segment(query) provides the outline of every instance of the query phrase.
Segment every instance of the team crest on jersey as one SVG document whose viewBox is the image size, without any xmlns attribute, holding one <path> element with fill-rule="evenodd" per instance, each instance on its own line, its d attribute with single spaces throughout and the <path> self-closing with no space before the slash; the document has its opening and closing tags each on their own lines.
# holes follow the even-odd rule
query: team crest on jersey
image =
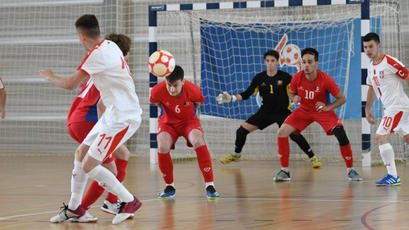
<svg viewBox="0 0 409 230">
<path fill-rule="evenodd" d="M 315 92 L 319 92 L 320 90 L 318 86 L 315 86 L 314 89 Z"/>
<path fill-rule="evenodd" d="M 279 86 L 283 84 L 283 81 L 282 80 L 278 80 L 277 82 L 277 86 L 278 84 Z"/>
<path fill-rule="evenodd" d="M 266 86 L 266 83 L 264 82 L 262 82 L 261 86 Z"/>
<path fill-rule="evenodd" d="M 188 102 L 184 102 L 184 105 L 185 107 L 190 105 L 190 103 Z"/>
<path fill-rule="evenodd" d="M 384 71 L 380 71 L 379 74 L 380 79 L 383 79 L 384 77 Z"/>
</svg>

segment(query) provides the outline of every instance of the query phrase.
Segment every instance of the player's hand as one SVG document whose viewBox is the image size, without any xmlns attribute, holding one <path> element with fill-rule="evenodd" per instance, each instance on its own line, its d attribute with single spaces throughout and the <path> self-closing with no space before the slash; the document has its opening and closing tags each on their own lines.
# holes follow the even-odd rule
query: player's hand
<svg viewBox="0 0 409 230">
<path fill-rule="evenodd" d="M 301 99 L 301 97 L 297 95 L 295 95 L 292 100 L 292 101 L 294 105 L 298 105 L 300 103 Z"/>
<path fill-rule="evenodd" d="M 44 78 L 45 80 L 50 81 L 51 79 L 54 75 L 51 69 L 44 69 L 46 70 L 41 70 L 40 73 Z"/>
<path fill-rule="evenodd" d="M 316 111 L 321 112 L 329 111 L 329 110 L 325 103 L 321 102 L 317 102 L 315 105 L 316 107 Z"/>
<path fill-rule="evenodd" d="M 227 92 L 222 92 L 224 93 L 220 94 L 216 97 L 216 102 L 217 100 L 218 104 L 228 103 L 232 101 L 232 96 Z"/>
<path fill-rule="evenodd" d="M 371 109 L 365 109 L 366 117 L 366 118 L 368 122 L 368 123 L 373 124 L 375 124 L 375 118 L 373 114 L 372 113 Z"/>
</svg>

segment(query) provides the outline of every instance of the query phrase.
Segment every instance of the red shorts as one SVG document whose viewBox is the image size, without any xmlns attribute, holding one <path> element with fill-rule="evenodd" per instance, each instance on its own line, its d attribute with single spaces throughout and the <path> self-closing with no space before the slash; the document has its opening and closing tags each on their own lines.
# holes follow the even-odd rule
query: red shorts
<svg viewBox="0 0 409 230">
<path fill-rule="evenodd" d="M 298 108 L 291 114 L 286 119 L 283 124 L 287 124 L 292 126 L 297 129 L 296 133 L 300 133 L 309 125 L 314 121 L 320 124 L 321 126 L 328 135 L 332 135 L 332 129 L 337 126 L 342 125 L 342 123 L 339 118 L 333 110 L 325 112 L 307 111 L 301 108 Z"/>
<path fill-rule="evenodd" d="M 186 139 L 187 143 L 186 143 L 188 147 L 193 147 L 191 143 L 189 142 L 188 137 L 189 133 L 194 129 L 198 129 L 199 130 L 203 133 L 203 129 L 202 128 L 199 120 L 190 120 L 177 125 L 172 124 L 160 123 L 158 125 L 158 131 L 157 135 L 158 135 L 163 132 L 166 132 L 170 134 L 172 138 L 173 142 L 171 149 L 175 149 L 175 144 L 178 138 L 178 137 L 182 136 Z"/>
<path fill-rule="evenodd" d="M 83 121 L 85 122 L 77 122 L 71 123 L 67 126 L 68 132 L 73 139 L 75 140 L 80 144 L 82 143 L 85 138 L 94 126 L 97 123 L 93 122 L 87 122 Z M 111 154 L 107 159 L 102 162 L 103 164 L 107 163 L 111 163 L 114 159 L 113 154 Z"/>
</svg>

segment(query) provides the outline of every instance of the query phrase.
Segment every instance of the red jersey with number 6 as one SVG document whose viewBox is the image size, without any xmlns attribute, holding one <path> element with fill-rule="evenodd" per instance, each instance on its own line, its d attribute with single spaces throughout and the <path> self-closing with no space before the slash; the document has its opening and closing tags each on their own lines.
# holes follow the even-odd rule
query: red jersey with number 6
<svg viewBox="0 0 409 230">
<path fill-rule="evenodd" d="M 154 86 L 151 91 L 150 102 L 153 103 L 160 104 L 162 108 L 161 114 L 159 118 L 159 123 L 174 124 L 176 125 L 183 122 L 187 120 L 198 120 L 198 119 L 195 113 L 195 103 L 201 103 L 205 101 L 205 100 L 199 87 L 186 79 L 182 88 L 182 93 L 180 97 L 171 96 L 168 92 L 166 86 L 166 80 Z"/>
<path fill-rule="evenodd" d="M 336 96 L 340 91 L 334 80 L 329 75 L 324 72 L 317 70 L 317 76 L 315 80 L 311 81 L 307 80 L 306 76 L 304 71 L 300 71 L 293 76 L 290 86 L 290 90 L 294 92 L 301 97 L 300 107 L 306 111 L 316 111 L 316 102 L 322 102 L 328 105 L 329 101 L 329 92 L 332 96 Z"/>
</svg>

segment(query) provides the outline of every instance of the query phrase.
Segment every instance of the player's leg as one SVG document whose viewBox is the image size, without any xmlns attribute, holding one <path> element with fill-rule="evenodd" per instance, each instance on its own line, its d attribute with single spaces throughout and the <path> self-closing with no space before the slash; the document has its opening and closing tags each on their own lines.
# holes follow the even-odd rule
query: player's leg
<svg viewBox="0 0 409 230">
<path fill-rule="evenodd" d="M 81 206 L 81 199 L 87 182 L 88 176 L 82 169 L 82 161 L 88 150 L 89 146 L 84 144 L 80 144 L 75 153 L 74 167 L 72 172 L 71 183 L 71 195 L 70 200 L 68 205 L 64 205 L 62 211 L 58 214 L 50 219 L 50 222 L 55 223 L 60 223 L 72 218 L 79 218 L 83 216 L 88 217 L 90 216 L 86 209 Z M 96 218 L 91 216 L 87 222 L 94 221 L 98 220 Z"/>
<path fill-rule="evenodd" d="M 130 153 L 128 149 L 125 145 L 121 145 L 118 149 L 114 151 L 113 155 L 115 156 L 115 162 L 116 163 L 112 164 L 116 166 L 117 173 L 115 174 L 117 178 L 121 183 L 124 181 L 126 174 L 126 169 L 130 155 Z M 101 208 L 104 211 L 109 213 L 114 214 L 118 213 L 119 204 L 117 196 L 111 193 L 108 193 L 107 197 L 103 204 Z"/>
<path fill-rule="evenodd" d="M 81 205 L 88 210 L 90 206 L 96 202 L 100 196 L 104 193 L 105 189 L 104 188 L 100 186 L 98 182 L 94 180 L 90 185 L 87 191 L 82 200 L 82 201 Z M 117 168 L 113 161 L 114 159 L 112 155 L 110 157 L 103 162 L 102 161 L 102 166 L 106 168 L 110 171 L 116 176 L 117 176 Z M 114 214 L 118 213 L 119 204 L 115 203 L 115 206 L 109 207 L 109 210 L 115 210 L 115 212 L 108 212 Z"/>
<path fill-rule="evenodd" d="M 133 215 L 133 213 L 141 207 L 142 203 L 127 190 L 122 183 L 119 182 L 115 175 L 107 169 L 99 165 L 114 152 L 118 147 L 126 142 L 136 131 L 140 125 L 140 121 L 133 121 L 117 123 L 111 123 L 108 125 L 103 114 L 103 116 L 91 132 L 90 135 L 98 125 L 98 123 L 104 124 L 98 127 L 97 138 L 93 139 L 89 149 L 83 161 L 83 170 L 87 173 L 89 177 L 95 180 L 107 190 L 107 191 L 117 195 L 122 202 L 119 213 L 115 216 L 112 222 L 114 224 L 120 223 Z M 88 135 L 84 142 L 88 144 Z"/>
<path fill-rule="evenodd" d="M 294 141 L 299 146 L 308 157 L 309 158 L 311 163 L 312 163 L 313 168 L 319 168 L 321 165 L 321 163 L 318 157 L 316 157 L 312 149 L 307 141 L 304 136 L 300 133 L 293 133 L 289 136 L 292 141 Z M 288 116 L 289 115 L 284 115 L 286 116 L 281 116 L 277 119 L 277 123 L 279 127 L 280 127 Z"/>
<path fill-rule="evenodd" d="M 166 185 L 164 191 L 158 194 L 158 199 L 163 200 L 172 199 L 175 195 L 175 191 L 173 175 L 173 163 L 170 154 L 171 147 L 172 147 L 177 139 L 177 135 L 172 127 L 166 126 L 161 126 L 160 131 L 157 136 L 158 146 L 158 165 L 161 172 Z"/>
<path fill-rule="evenodd" d="M 258 129 L 258 126 L 251 124 L 247 122 L 244 122 L 236 131 L 235 149 L 233 154 L 227 156 L 220 159 L 220 162 L 224 164 L 229 163 L 233 161 L 240 161 L 241 153 L 242 149 L 245 144 L 247 135 L 252 132 Z"/>
<path fill-rule="evenodd" d="M 189 129 L 187 137 L 188 141 L 192 144 L 195 151 L 197 155 L 198 164 L 204 178 L 207 197 L 210 200 L 215 200 L 219 199 L 220 195 L 216 191 L 214 184 L 214 180 L 212 164 L 211 157 L 203 136 L 203 132 L 198 121 L 197 124 L 198 128 L 191 129 L 194 125 L 186 128 Z"/>
<path fill-rule="evenodd" d="M 382 179 L 376 182 L 376 186 L 387 186 L 400 185 L 400 178 L 397 172 L 395 162 L 395 154 L 391 144 L 389 143 L 389 139 L 390 133 L 395 132 L 405 137 L 409 132 L 408 113 L 398 110 L 389 108 L 384 111 L 384 115 L 378 128 L 376 132 L 375 139 L 379 147 L 381 157 L 387 169 L 388 174 Z"/>
<path fill-rule="evenodd" d="M 309 117 L 309 113 L 297 108 L 293 113 L 288 116 L 278 131 L 277 136 L 278 150 L 278 154 L 280 158 L 281 170 L 272 178 L 276 181 L 287 181 L 291 180 L 290 174 L 288 166 L 289 166 L 289 143 L 288 138 L 291 134 L 295 132 L 299 133 L 307 127 L 313 121 Z"/>
</svg>

